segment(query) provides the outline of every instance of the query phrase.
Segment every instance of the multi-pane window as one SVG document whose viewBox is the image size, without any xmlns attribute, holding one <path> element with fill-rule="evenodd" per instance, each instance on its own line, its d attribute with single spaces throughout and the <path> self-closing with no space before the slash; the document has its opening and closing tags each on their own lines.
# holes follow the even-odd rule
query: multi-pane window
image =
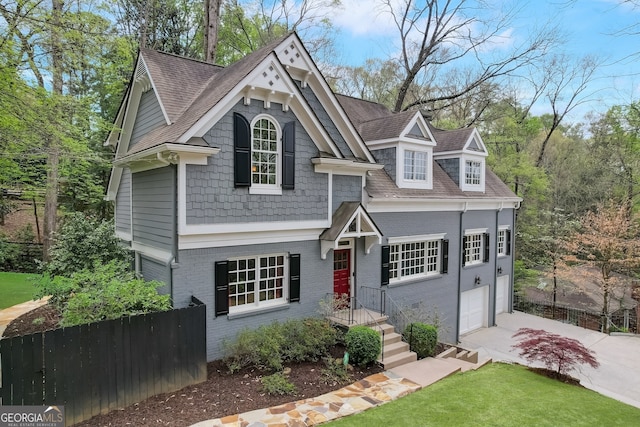
<svg viewBox="0 0 640 427">
<path fill-rule="evenodd" d="M 257 306 L 261 304 L 283 300 L 285 296 L 285 255 L 271 255 L 270 256 L 254 257 L 230 260 L 228 264 L 228 287 L 229 307 L 234 307 L 252 305 Z"/>
<path fill-rule="evenodd" d="M 479 233 L 477 234 L 470 234 L 465 236 L 464 245 L 464 249 L 465 265 L 470 265 L 482 262 L 483 258 L 483 244 L 484 234 Z"/>
<path fill-rule="evenodd" d="M 427 181 L 427 166 L 428 154 L 425 152 L 406 150 L 404 152 L 404 180 L 423 181 Z"/>
<path fill-rule="evenodd" d="M 497 251 L 498 255 L 505 255 L 508 253 L 506 252 L 507 244 L 506 246 L 507 231 L 506 229 L 502 229 L 498 231 L 497 246 Z"/>
<path fill-rule="evenodd" d="M 468 185 L 481 185 L 481 174 L 482 164 L 480 161 L 470 160 L 465 160 L 465 183 Z"/>
<path fill-rule="evenodd" d="M 278 157 L 278 134 L 275 124 L 270 120 L 266 118 L 261 118 L 254 123 L 252 133 L 252 161 L 251 165 L 252 177 L 252 183 L 260 185 L 277 185 Z"/>
<path fill-rule="evenodd" d="M 441 240 L 428 240 L 430 241 L 410 242 L 399 243 L 390 245 L 389 270 L 389 276 L 390 280 L 399 280 L 411 277 L 438 274 L 440 271 L 440 260 L 441 256 L 440 252 Z"/>
</svg>

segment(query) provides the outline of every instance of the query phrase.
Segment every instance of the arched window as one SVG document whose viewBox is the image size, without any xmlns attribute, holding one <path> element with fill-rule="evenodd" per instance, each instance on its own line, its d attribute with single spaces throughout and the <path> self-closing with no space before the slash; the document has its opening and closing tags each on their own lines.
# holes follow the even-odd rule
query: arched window
<svg viewBox="0 0 640 427">
<path fill-rule="evenodd" d="M 276 123 L 266 116 L 261 116 L 256 119 L 252 125 L 252 159 L 251 163 L 252 185 L 257 186 L 263 185 L 274 186 L 278 185 L 279 181 L 278 176 L 280 151 L 278 142 L 279 140 L 279 131 Z"/>
</svg>

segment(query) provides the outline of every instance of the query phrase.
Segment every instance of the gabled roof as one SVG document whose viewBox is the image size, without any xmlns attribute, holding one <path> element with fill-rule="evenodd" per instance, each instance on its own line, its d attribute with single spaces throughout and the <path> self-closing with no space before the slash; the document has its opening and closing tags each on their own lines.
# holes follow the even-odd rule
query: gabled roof
<svg viewBox="0 0 640 427">
<path fill-rule="evenodd" d="M 152 51 L 141 52 L 143 59 L 151 52 L 151 57 L 156 60 L 153 68 L 149 70 L 153 80 L 159 80 L 167 85 L 157 92 L 162 103 L 163 98 L 172 101 L 180 100 L 185 103 L 181 106 L 170 104 L 174 112 L 180 109 L 180 114 L 173 120 L 171 125 L 161 126 L 148 134 L 127 153 L 132 154 L 166 142 L 175 142 L 209 111 L 226 95 L 240 83 L 259 63 L 263 61 L 284 38 L 281 38 L 248 55 L 235 63 L 225 68 L 184 58 Z M 197 64 L 196 71 L 186 75 L 194 78 L 193 82 L 176 75 L 174 80 L 169 78 L 173 73 L 171 68 L 175 63 L 176 58 L 184 64 L 179 69 Z M 198 90 L 192 91 L 192 98 L 179 96 L 185 86 L 194 85 Z M 196 82 L 203 74 L 200 65 L 211 68 L 209 78 L 204 82 Z M 162 63 L 161 58 L 168 59 L 167 63 Z"/>
</svg>

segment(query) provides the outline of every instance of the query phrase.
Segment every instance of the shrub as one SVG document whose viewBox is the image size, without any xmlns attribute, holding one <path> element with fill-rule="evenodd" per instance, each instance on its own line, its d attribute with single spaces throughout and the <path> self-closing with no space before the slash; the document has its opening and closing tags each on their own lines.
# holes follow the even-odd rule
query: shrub
<svg viewBox="0 0 640 427">
<path fill-rule="evenodd" d="M 379 356 L 381 349 L 381 337 L 376 331 L 366 326 L 359 325 L 349 329 L 345 336 L 346 349 L 353 364 L 363 366 L 375 361 Z"/>
<path fill-rule="evenodd" d="M 45 273 L 38 283 L 39 295 L 51 295 L 51 301 L 62 314 L 62 326 L 69 326 L 157 311 L 167 310 L 171 308 L 170 300 L 168 295 L 158 295 L 157 289 L 162 283 L 156 281 L 146 282 L 141 279 L 137 279 L 125 263 L 113 261 L 105 265 L 96 264 L 92 269 L 87 269 L 74 273 L 69 278 L 61 276 L 52 277 Z"/>
<path fill-rule="evenodd" d="M 347 370 L 347 365 L 346 367 L 341 359 L 334 359 L 331 357 L 326 357 L 325 360 L 326 367 L 322 371 L 322 381 L 326 384 L 330 384 L 334 385 L 347 382 L 351 378 Z"/>
<path fill-rule="evenodd" d="M 435 356 L 438 336 L 437 330 L 435 326 L 417 322 L 408 324 L 406 327 L 403 334 L 404 340 L 410 344 L 410 349 L 416 353 L 419 359 Z"/>
<path fill-rule="evenodd" d="M 248 367 L 277 371 L 281 370 L 284 364 L 290 362 L 315 361 L 328 354 L 329 347 L 336 343 L 336 332 L 325 319 L 309 318 L 306 319 L 293 319 L 283 323 L 275 322 L 269 325 L 264 325 L 254 330 L 247 329 L 240 332 L 234 340 L 224 342 L 223 346 L 225 362 L 232 372 Z"/>
<path fill-rule="evenodd" d="M 282 332 L 284 339 L 282 346 L 282 357 L 284 361 L 298 362 L 307 361 L 317 361 L 327 354 L 328 348 L 336 344 L 337 336 L 337 332 L 325 319 L 315 318 L 309 318 L 300 320 L 289 320 L 282 326 Z"/>
<path fill-rule="evenodd" d="M 290 395 L 295 393 L 296 391 L 295 385 L 290 382 L 282 373 L 279 372 L 274 374 L 267 376 L 261 378 L 262 385 L 265 392 L 271 395 Z"/>
<path fill-rule="evenodd" d="M 59 231 L 55 236 L 55 240 L 50 252 L 50 260 L 46 265 L 44 271 L 52 276 L 60 275 L 69 277 L 73 273 L 92 268 L 95 263 L 105 264 L 112 260 L 127 262 L 131 262 L 131 256 L 127 248 L 123 247 L 115 234 L 113 221 L 101 221 L 84 215 L 80 213 L 72 213 L 65 217 L 64 221 Z"/>
<path fill-rule="evenodd" d="M 558 374 L 566 375 L 570 371 L 576 369 L 578 364 L 586 364 L 596 369 L 599 365 L 595 358 L 595 353 L 582 345 L 578 340 L 562 336 L 542 330 L 527 328 L 520 328 L 513 337 L 520 337 L 520 342 L 512 347 L 520 350 L 520 355 L 530 362 L 539 361 L 543 363 L 548 369 L 553 370 Z"/>
</svg>

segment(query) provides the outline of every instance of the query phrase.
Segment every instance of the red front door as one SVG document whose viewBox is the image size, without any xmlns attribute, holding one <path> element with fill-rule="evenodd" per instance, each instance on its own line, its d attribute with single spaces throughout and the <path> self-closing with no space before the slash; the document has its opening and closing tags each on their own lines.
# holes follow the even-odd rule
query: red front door
<svg viewBox="0 0 640 427">
<path fill-rule="evenodd" d="M 334 293 L 336 296 L 345 294 L 348 298 L 350 295 L 350 249 L 344 249 L 340 250 L 334 250 Z"/>
</svg>

